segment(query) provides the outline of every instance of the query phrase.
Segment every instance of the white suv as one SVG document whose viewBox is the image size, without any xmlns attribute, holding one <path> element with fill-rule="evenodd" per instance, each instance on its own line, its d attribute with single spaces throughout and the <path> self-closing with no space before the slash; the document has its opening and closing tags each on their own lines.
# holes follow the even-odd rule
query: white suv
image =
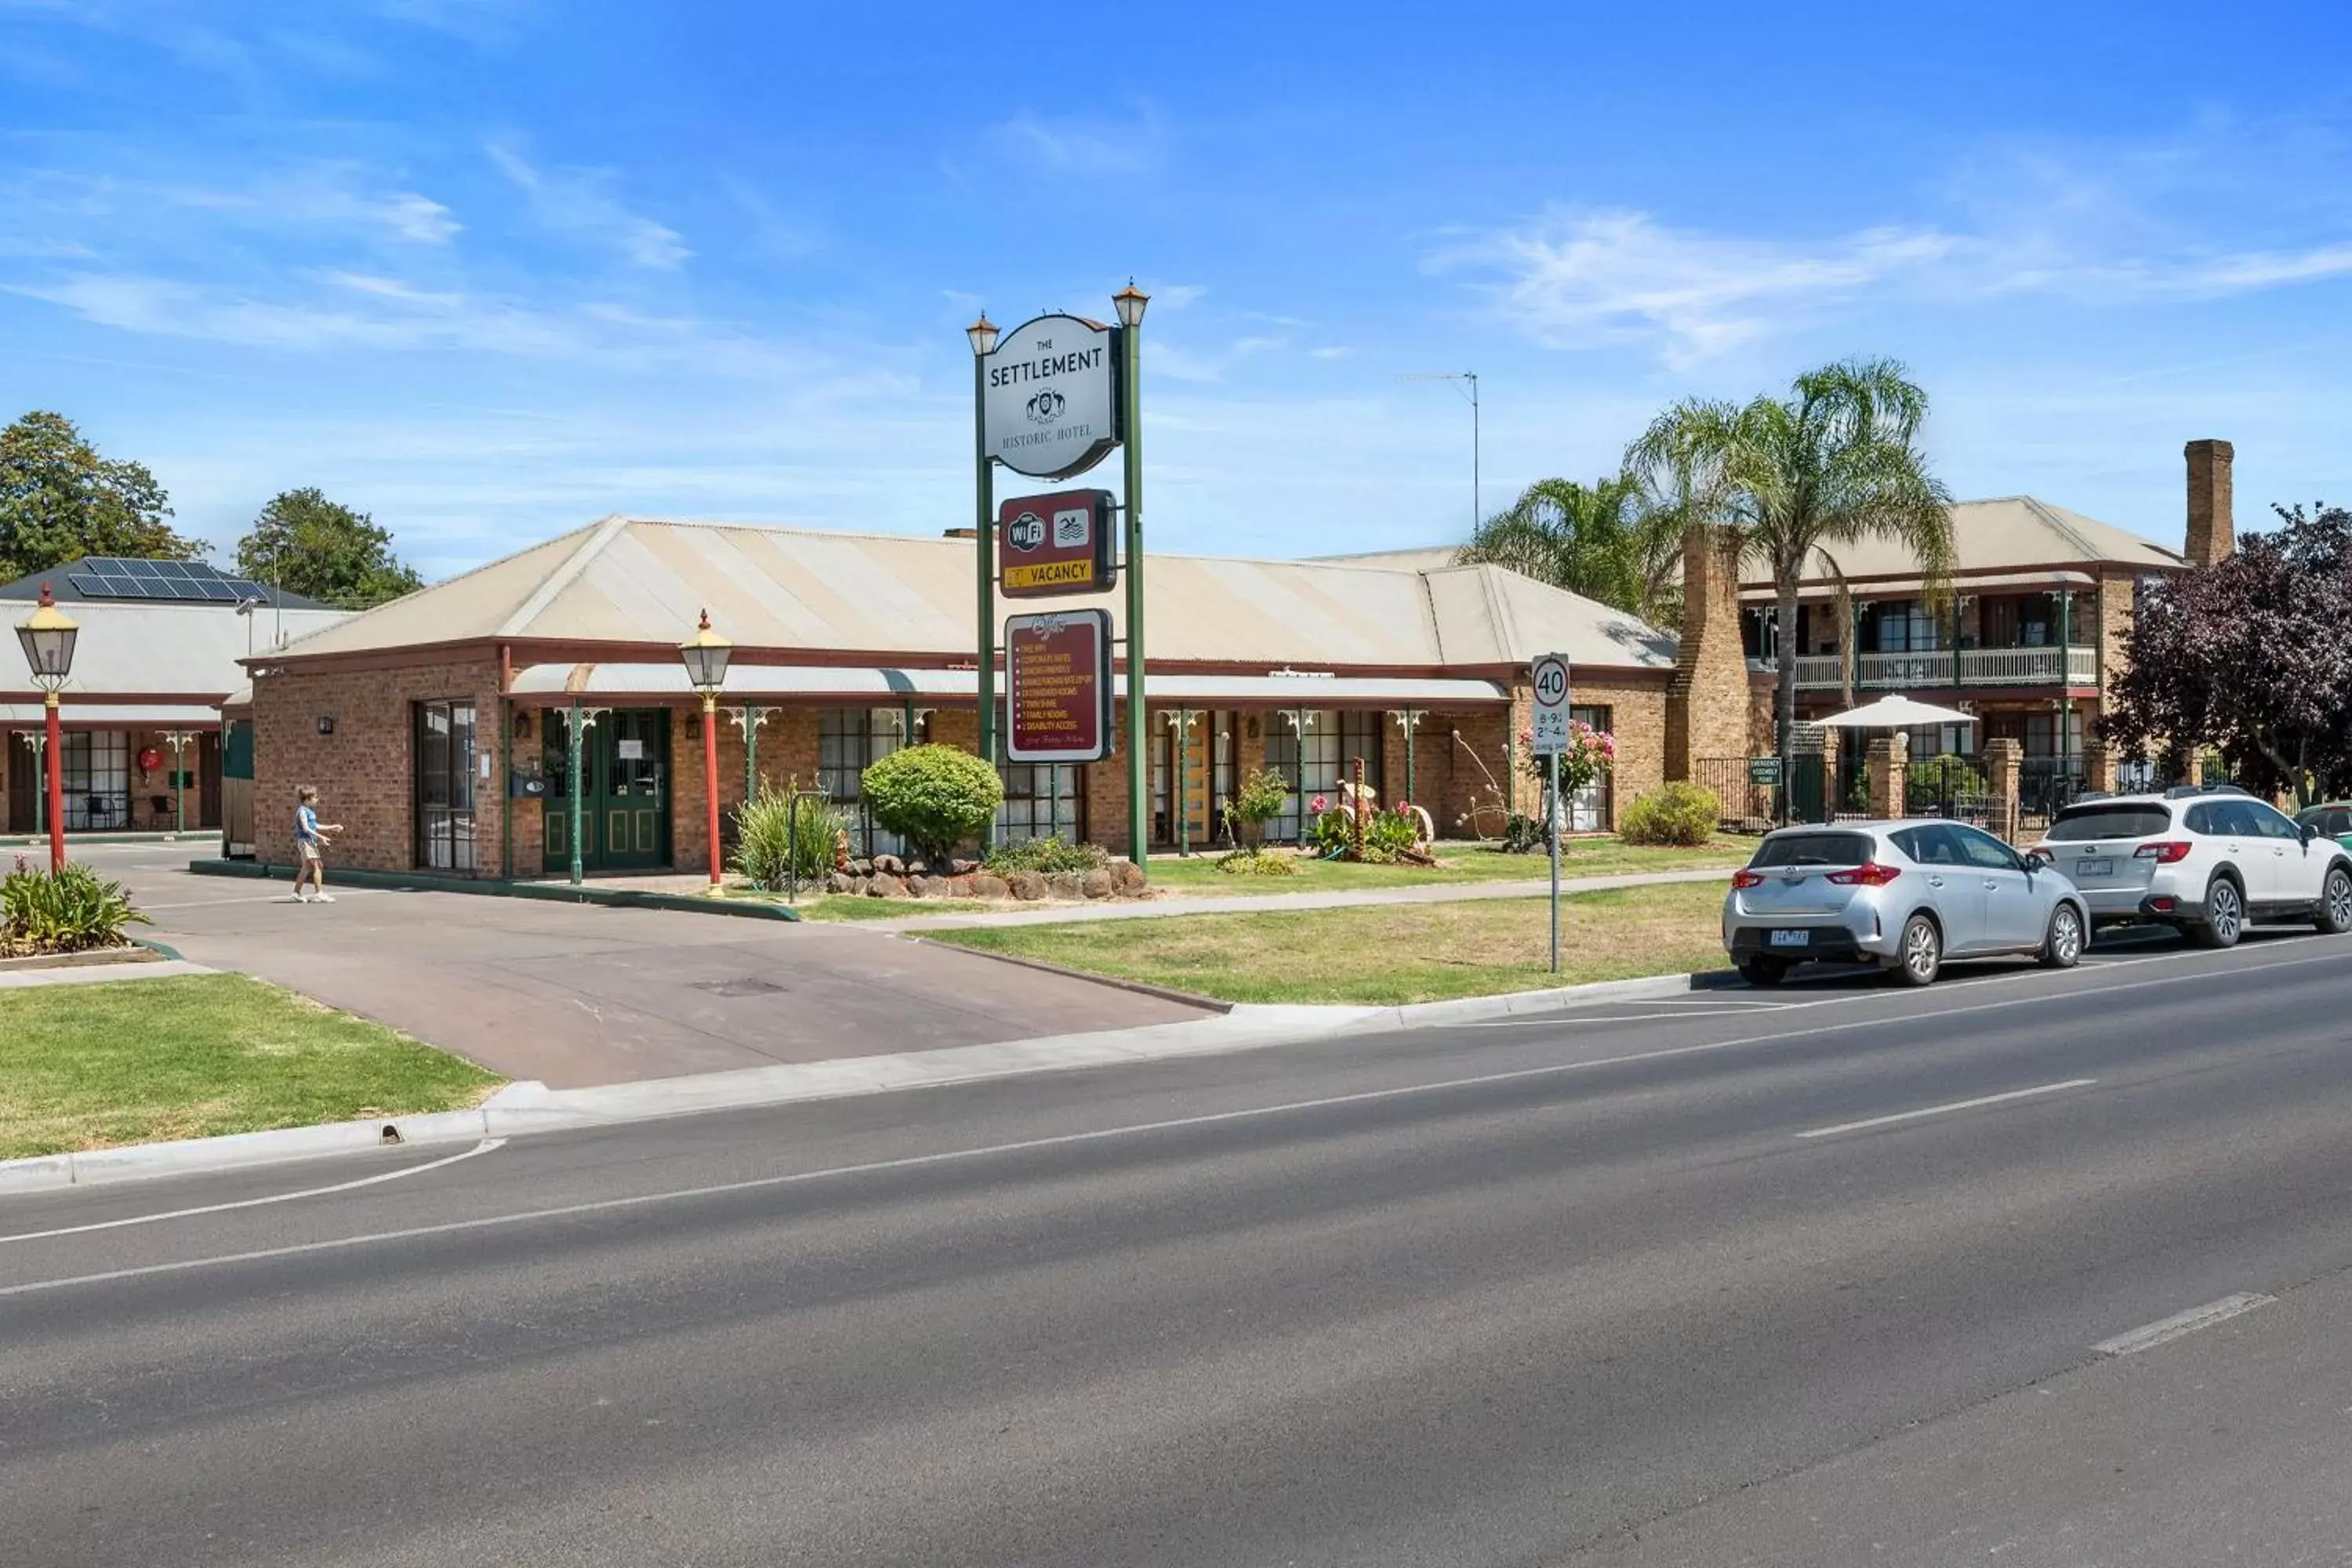
<svg viewBox="0 0 2352 1568">
<path fill-rule="evenodd" d="M 2080 889 L 2096 925 L 2148 920 L 2184 930 L 2203 946 L 2234 945 L 2248 924 L 2264 921 L 2309 921 L 2327 934 L 2352 931 L 2352 858 L 2333 839 L 2305 829 L 2269 805 L 2228 785 L 2209 789 L 2178 789 L 2160 795 L 2112 796 L 2078 802 L 2055 816 L 2040 852 Z"/>
</svg>

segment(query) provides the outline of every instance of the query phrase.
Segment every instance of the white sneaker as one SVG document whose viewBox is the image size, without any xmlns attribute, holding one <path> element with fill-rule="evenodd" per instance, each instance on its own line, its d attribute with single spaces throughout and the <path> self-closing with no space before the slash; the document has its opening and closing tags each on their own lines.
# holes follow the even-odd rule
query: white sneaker
<svg viewBox="0 0 2352 1568">
<path fill-rule="evenodd" d="M 312 901 L 329 903 L 332 903 L 336 901 L 333 896 L 322 892 L 315 895 Z"/>
<path fill-rule="evenodd" d="M 312 896 L 306 891 L 297 891 L 293 896 L 293 901 L 306 903 L 312 901 Z"/>
</svg>

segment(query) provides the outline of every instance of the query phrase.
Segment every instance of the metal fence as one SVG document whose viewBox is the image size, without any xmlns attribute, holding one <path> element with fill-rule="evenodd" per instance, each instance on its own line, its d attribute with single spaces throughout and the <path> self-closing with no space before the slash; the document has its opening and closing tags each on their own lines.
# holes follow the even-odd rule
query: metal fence
<svg viewBox="0 0 2352 1568">
<path fill-rule="evenodd" d="M 1749 757 L 1694 759 L 1692 783 L 1716 795 L 1722 826 L 1728 831 L 1761 834 L 1776 824 L 1779 806 L 1776 788 L 1772 784 L 1752 782 Z"/>
<path fill-rule="evenodd" d="M 2085 786 L 2085 775 L 2077 759 L 2032 755 L 2021 760 L 2019 788 L 2020 831 L 2045 828 L 2053 816 L 2076 797 Z"/>
</svg>

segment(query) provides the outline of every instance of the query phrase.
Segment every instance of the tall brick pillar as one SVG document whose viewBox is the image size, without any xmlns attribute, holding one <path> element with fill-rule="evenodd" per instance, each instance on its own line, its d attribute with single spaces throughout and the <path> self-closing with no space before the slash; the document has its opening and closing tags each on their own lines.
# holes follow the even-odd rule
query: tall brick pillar
<svg viewBox="0 0 2352 1568">
<path fill-rule="evenodd" d="M 2230 441 L 2200 438 L 2186 444 L 2187 479 L 2187 518 L 2185 554 L 2191 565 L 2209 566 L 2229 557 L 2234 551 L 2232 482 L 2233 447 Z"/>
<path fill-rule="evenodd" d="M 2021 772 L 2021 743 L 2012 738 L 1997 738 L 1985 742 L 1981 748 L 1990 797 L 1989 828 L 2005 839 L 2015 840 L 2020 818 L 2020 786 Z"/>
<path fill-rule="evenodd" d="M 2112 793 L 2116 790 L 2117 779 L 2117 760 L 2115 748 L 2104 740 L 2090 737 L 2084 742 L 2082 759 L 2086 790 Z"/>
<path fill-rule="evenodd" d="M 1881 736 L 1871 741 L 1866 753 L 1870 814 L 1873 818 L 1885 819 L 1902 818 L 1906 814 L 1906 789 L 1909 735 L 1899 732 L 1890 736 Z"/>
<path fill-rule="evenodd" d="M 1667 694 L 1665 777 L 1685 781 L 1698 776 L 1694 763 L 1706 758 L 1743 758 L 1749 754 L 1748 725 L 1749 679 L 1742 643 L 1735 538 L 1729 530 L 1699 523 L 1685 531 L 1684 544 L 1684 609 L 1676 672 Z"/>
</svg>

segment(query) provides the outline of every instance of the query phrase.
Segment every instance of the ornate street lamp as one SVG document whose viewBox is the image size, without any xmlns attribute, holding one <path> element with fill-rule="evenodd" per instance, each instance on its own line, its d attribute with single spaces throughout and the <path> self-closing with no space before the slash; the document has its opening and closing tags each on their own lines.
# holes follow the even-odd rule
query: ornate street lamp
<svg viewBox="0 0 2352 1568">
<path fill-rule="evenodd" d="M 57 608 L 48 584 L 43 584 L 37 610 L 16 628 L 36 686 L 45 692 L 47 793 L 52 874 L 62 872 L 66 862 L 64 832 L 59 694 L 69 675 L 79 630 L 78 624 Z"/>
<path fill-rule="evenodd" d="M 1129 285 L 1111 298 L 1120 324 L 1131 328 L 1139 325 L 1144 317 L 1150 297 L 1138 289 L 1130 279 Z"/>
<path fill-rule="evenodd" d="M 1119 333 L 1121 360 L 1119 423 L 1123 462 L 1123 504 L 1125 530 L 1127 720 L 1129 804 L 1129 856 L 1139 870 L 1149 866 L 1146 660 L 1142 477 L 1140 416 L 1140 326 L 1150 299 L 1130 281 L 1111 300 L 1123 331 Z"/>
<path fill-rule="evenodd" d="M 1000 329 L 990 321 L 984 312 L 965 330 L 975 357 L 983 358 L 993 352 L 1001 335 Z"/>
<path fill-rule="evenodd" d="M 716 709 L 731 655 L 732 642 L 713 630 L 707 609 L 702 611 L 697 634 L 678 646 L 689 683 L 701 694 L 703 707 L 704 780 L 707 810 L 709 890 L 715 895 L 721 890 L 722 879 L 718 787 Z"/>
</svg>

